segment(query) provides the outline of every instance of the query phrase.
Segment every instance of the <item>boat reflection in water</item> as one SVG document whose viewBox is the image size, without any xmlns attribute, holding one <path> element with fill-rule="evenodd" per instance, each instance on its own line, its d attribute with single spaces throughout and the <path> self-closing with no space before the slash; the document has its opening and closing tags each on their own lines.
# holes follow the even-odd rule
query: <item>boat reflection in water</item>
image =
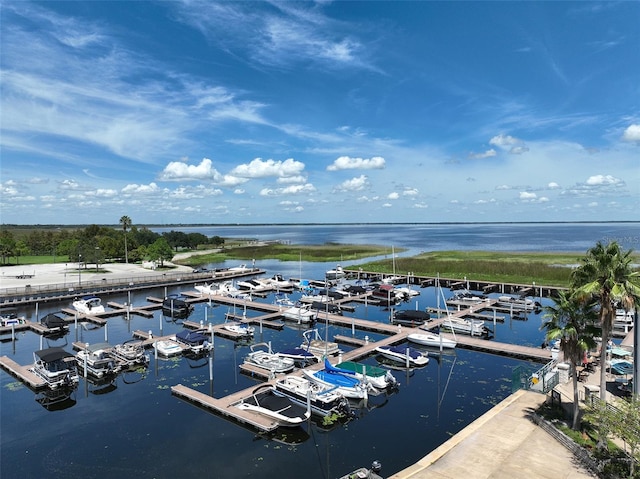
<svg viewBox="0 0 640 479">
<path fill-rule="evenodd" d="M 36 393 L 35 400 L 45 409 L 52 412 L 64 410 L 75 406 L 76 402 L 75 395 L 77 387 L 63 387 L 55 390 L 47 389 L 40 391 Z"/>
</svg>

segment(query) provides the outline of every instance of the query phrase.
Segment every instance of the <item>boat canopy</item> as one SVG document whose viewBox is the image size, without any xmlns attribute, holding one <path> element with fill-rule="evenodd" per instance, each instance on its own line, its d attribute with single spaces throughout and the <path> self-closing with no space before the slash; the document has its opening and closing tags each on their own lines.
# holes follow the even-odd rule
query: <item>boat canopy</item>
<svg viewBox="0 0 640 479">
<path fill-rule="evenodd" d="M 186 329 L 176 333 L 176 338 L 186 343 L 194 345 L 204 343 L 210 339 L 201 332 L 197 331 L 191 331 Z"/>
<path fill-rule="evenodd" d="M 62 348 L 56 347 L 41 350 L 35 351 L 34 355 L 41 359 L 43 362 L 48 363 L 54 362 L 62 359 L 74 357 L 69 353 Z"/>
</svg>

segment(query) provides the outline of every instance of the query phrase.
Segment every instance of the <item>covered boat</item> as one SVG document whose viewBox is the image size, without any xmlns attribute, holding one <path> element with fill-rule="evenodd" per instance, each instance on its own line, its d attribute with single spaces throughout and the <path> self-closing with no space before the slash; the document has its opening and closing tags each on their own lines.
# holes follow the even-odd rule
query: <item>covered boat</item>
<svg viewBox="0 0 640 479">
<path fill-rule="evenodd" d="M 477 320 L 461 318 L 450 317 L 441 324 L 440 328 L 462 334 L 468 334 L 472 336 L 486 336 L 490 333 L 482 320 Z"/>
<path fill-rule="evenodd" d="M 325 359 L 325 369 L 333 368 L 335 370 L 344 374 L 349 374 L 354 376 L 363 382 L 369 384 L 377 389 L 384 389 L 396 386 L 398 382 L 391 372 L 383 368 L 377 366 L 364 364 L 352 361 L 344 361 L 339 363 L 332 367 L 329 362 Z"/>
<path fill-rule="evenodd" d="M 178 294 L 171 294 L 164 299 L 162 305 L 162 311 L 165 316 L 169 316 L 173 317 L 182 318 L 187 317 L 193 310 L 193 306 L 189 303 L 188 303 L 184 297 Z"/>
<path fill-rule="evenodd" d="M 55 389 L 65 386 L 73 386 L 79 382 L 79 377 L 77 371 L 75 357 L 60 347 L 53 347 L 33 352 L 34 364 L 31 371 L 42 379 L 50 389 Z"/>
<path fill-rule="evenodd" d="M 304 369 L 303 374 L 306 378 L 325 387 L 333 387 L 339 393 L 348 398 L 357 399 L 368 399 L 368 387 L 355 376 L 325 369 L 314 371 Z"/>
<path fill-rule="evenodd" d="M 511 309 L 517 311 L 536 311 L 541 309 L 542 307 L 540 303 L 531 299 L 524 297 L 514 297 L 506 295 L 498 297 L 497 305 L 502 307 Z"/>
<path fill-rule="evenodd" d="M 282 350 L 275 353 L 277 355 L 281 357 L 285 357 L 293 359 L 296 362 L 304 364 L 308 364 L 313 362 L 317 362 L 318 358 L 312 353 L 302 348 L 287 348 Z"/>
<path fill-rule="evenodd" d="M 205 330 L 190 330 L 184 329 L 176 333 L 176 341 L 181 344 L 192 353 L 202 353 L 210 351 L 213 347 L 213 345 L 210 341 L 212 336 L 205 334 Z"/>
<path fill-rule="evenodd" d="M 290 427 L 298 426 L 306 421 L 310 417 L 311 413 L 310 408 L 305 407 L 287 397 L 277 393 L 274 386 L 268 384 L 257 387 L 249 397 L 244 398 L 233 406 L 239 409 L 251 411 L 269 418 L 275 421 L 279 426 Z"/>
<path fill-rule="evenodd" d="M 300 348 L 305 350 L 313 354 L 317 357 L 329 356 L 339 354 L 341 351 L 337 343 L 324 340 L 320 335 L 317 329 L 312 329 L 304 332 L 303 333 L 304 342 L 301 344 Z"/>
<path fill-rule="evenodd" d="M 411 310 L 398 310 L 392 315 L 391 322 L 394 324 L 398 324 L 403 326 L 412 327 L 416 327 L 424 325 L 430 319 L 430 315 L 427 311 Z"/>
<path fill-rule="evenodd" d="M 428 355 L 414 348 L 406 346 L 399 346 L 383 345 L 375 348 L 375 351 L 382 355 L 384 357 L 393 361 L 406 364 L 409 366 L 417 366 L 415 367 L 425 366 L 429 361 Z"/>
<path fill-rule="evenodd" d="M 67 329 L 67 322 L 61 317 L 54 313 L 50 313 L 40 320 L 40 323 L 49 329 L 50 332 L 61 331 Z"/>
</svg>

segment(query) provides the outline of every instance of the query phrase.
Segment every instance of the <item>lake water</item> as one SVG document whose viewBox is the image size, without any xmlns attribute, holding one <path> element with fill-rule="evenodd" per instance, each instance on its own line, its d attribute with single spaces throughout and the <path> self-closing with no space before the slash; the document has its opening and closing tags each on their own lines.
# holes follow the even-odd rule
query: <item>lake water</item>
<svg viewBox="0 0 640 479">
<path fill-rule="evenodd" d="M 359 408 L 355 419 L 329 428 L 313 422 L 298 429 L 270 436 L 262 435 L 171 396 L 170 387 L 179 383 L 217 397 L 261 383 L 239 372 L 238 366 L 249 351 L 249 346 L 216 337 L 212 382 L 207 362 L 181 359 L 151 361 L 148 370 L 118 376 L 112 384 L 99 386 L 82 381 L 65 409 L 50 411 L 40 405 L 34 392 L 3 371 L 0 375 L 1 477 L 50 477 L 79 478 L 146 477 L 153 478 L 198 477 L 226 478 L 245 477 L 275 478 L 280 477 L 333 478 L 378 459 L 383 465 L 382 476 L 390 475 L 417 461 L 511 393 L 513 369 L 519 366 L 538 368 L 531 363 L 459 349 L 411 372 L 393 371 L 400 384 L 398 392 L 371 398 L 367 407 Z M 448 225 L 406 225 L 215 227 L 180 228 L 186 232 L 197 231 L 210 236 L 286 240 L 303 245 L 327 242 L 385 244 L 416 251 L 449 249 L 515 251 L 574 251 L 582 254 L 597 241 L 617 240 L 626 248 L 637 249 L 640 224 Z M 68 335 L 58 340 L 43 340 L 33 333 L 20 333 L 15 343 L 3 338 L 0 351 L 20 364 L 32 364 L 32 352 L 43 346 L 64 346 L 69 352 L 75 340 L 92 343 L 105 341 L 105 329 L 72 328 Z M 176 333 L 182 326 L 157 312 L 153 318 L 110 318 L 106 334 L 111 345 L 129 339 L 133 330 L 153 330 L 154 335 Z M 507 319 L 495 325 L 496 340 L 534 346 L 542 343 L 541 315 L 530 315 L 526 321 Z M 334 264 L 267 261 L 255 262 L 270 274 L 320 279 Z M 257 332 L 254 342 L 270 341 L 276 350 L 301 344 L 303 329 L 289 324 L 282 332 L 265 328 Z M 222 323 L 227 308 L 198 304 L 189 320 Z M 345 315 L 388 322 L 389 311 L 379 307 L 358 305 L 355 312 Z M 409 309 L 436 306 L 436 291 L 425 287 L 415 299 L 401 307 Z M 21 311 L 31 320 L 71 305 L 52 303 Z M 332 337 L 336 334 L 351 335 L 351 329 L 318 324 L 321 334 Z M 163 296 L 165 289 L 132 294 L 133 305 L 145 305 L 147 296 Z M 125 302 L 127 297 L 111 296 L 102 300 Z M 367 364 L 377 364 L 375 356 L 366 359 Z M 217 264 L 210 267 L 233 266 L 237 264 Z M 363 338 L 365 333 L 356 331 L 356 337 Z"/>
</svg>

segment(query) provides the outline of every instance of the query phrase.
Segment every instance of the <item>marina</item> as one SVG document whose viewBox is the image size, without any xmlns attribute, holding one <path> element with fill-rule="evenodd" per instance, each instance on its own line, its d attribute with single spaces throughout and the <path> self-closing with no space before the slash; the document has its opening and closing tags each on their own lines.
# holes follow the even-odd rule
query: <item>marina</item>
<svg viewBox="0 0 640 479">
<path fill-rule="evenodd" d="M 273 294 L 251 300 L 203 295 L 192 284 L 139 290 L 102 297 L 108 311 L 94 317 L 105 321 L 104 326 L 64 313 L 71 301 L 37 303 L 38 317 L 57 311 L 69 326 L 65 338 L 49 339 L 28 328 L 15 331 L 15 340 L 11 340 L 11 328 L 7 328 L 1 347 L 3 411 L 19 409 L 22 413 L 18 423 L 65 431 L 65 437 L 75 441 L 90 432 L 82 423 L 72 430 L 63 425 L 81 415 L 89 415 L 91 425 L 134 421 L 126 436 L 114 431 L 104 436 L 108 447 L 90 461 L 81 458 L 78 451 L 61 446 L 73 461 L 64 473 L 71 477 L 86 474 L 87 468 L 108 470 L 102 461 L 123 460 L 132 450 L 144 451 L 140 459 L 156 477 L 186 473 L 179 454 L 159 456 L 159 451 L 177 447 L 175 442 L 161 432 L 170 426 L 173 437 L 207 437 L 215 447 L 193 444 L 190 453 L 204 458 L 192 466 L 199 475 L 214 470 L 223 477 L 259 470 L 263 477 L 295 476 L 302 469 L 307 477 L 334 478 L 378 458 L 384 463 L 383 477 L 422 477 L 403 472 L 496 405 L 511 394 L 511 377 L 515 368 L 526 366 L 533 372 L 549 361 L 551 351 L 541 347 L 540 313 L 530 313 L 526 322 L 510 316 L 508 309 L 500 313 L 494 302 L 486 302 L 488 309 L 449 311 L 450 316 L 478 315 L 494 333 L 490 339 L 454 334 L 458 346 L 449 352 L 427 347 L 430 362 L 422 368 L 390 369 L 400 385 L 398 391 L 368 397 L 367 404 L 353 404 L 353 417 L 346 423 L 324 424 L 316 419 L 286 434 L 256 414 L 229 405 L 248 397 L 256 387 L 287 377 L 301 377 L 302 369 L 277 377 L 244 369 L 243 360 L 255 343 L 270 342 L 274 351 L 294 349 L 304 343 L 303 333 L 310 327 L 283 319 Z M 116 345 L 134 337 L 150 351 L 154 340 L 170 337 L 185 329 L 209 331 L 210 325 L 216 347 L 201 357 L 189 358 L 185 355 L 164 359 L 150 354 L 149 364 L 118 374 L 110 384 L 100 385 L 81 377 L 71 401 L 57 403 L 66 409 L 54 411 L 45 408 L 26 380 L 21 388 L 13 378 L 30 363 L 28 354 L 46 344 L 92 344 L 103 340 L 108 327 L 109 342 Z M 340 315 L 321 311 L 313 327 L 326 339 L 339 344 L 342 355 L 331 358 L 332 363 L 347 360 L 384 368 L 374 348 L 384 345 L 406 345 L 409 333 L 420 334 L 446 320 L 443 300 L 438 304 L 435 288 L 410 285 L 421 294 L 401 305 L 406 309 L 429 310 L 431 319 L 418 328 L 390 323 L 392 311 L 364 296 L 350 299 L 353 312 Z M 27 439 L 17 426 L 17 419 L 3 414 L 3 468 L 52 471 L 50 463 L 19 465 L 5 453 L 26 447 Z M 413 431 L 425 438 L 417 444 L 410 440 L 384 446 L 384 453 L 371 455 L 371 447 L 380 428 L 390 428 L 389 432 Z M 181 293 L 194 307 L 187 319 L 162 315 L 158 301 L 172 293 Z M 226 315 L 255 327 L 255 337 L 247 342 L 223 329 Z M 259 262 L 259 270 L 282 272 L 284 277 L 295 277 L 299 264 L 291 264 L 289 270 L 274 262 Z M 35 325 L 33 307 L 24 306 L 17 312 Z M 226 460 L 240 449 L 246 452 L 244 461 Z M 125 466 L 125 475 L 141 474 L 141 467 Z M 305 262 L 303 269 L 313 278 L 313 267 Z M 333 265 L 320 265 L 315 269 L 321 274 Z M 156 448 L 146 449 L 150 436 Z M 310 370 L 323 367 L 320 363 L 306 367 Z M 6 430 L 15 439 L 6 443 Z M 359 448 L 349 447 L 357 437 Z M 501 292 L 488 293 L 495 300 Z M 28 447 L 33 454 L 40 446 Z M 295 300 L 297 292 L 287 293 Z M 445 290 L 446 297 L 456 290 Z M 162 470 L 153 465 L 162 462 Z"/>
</svg>

